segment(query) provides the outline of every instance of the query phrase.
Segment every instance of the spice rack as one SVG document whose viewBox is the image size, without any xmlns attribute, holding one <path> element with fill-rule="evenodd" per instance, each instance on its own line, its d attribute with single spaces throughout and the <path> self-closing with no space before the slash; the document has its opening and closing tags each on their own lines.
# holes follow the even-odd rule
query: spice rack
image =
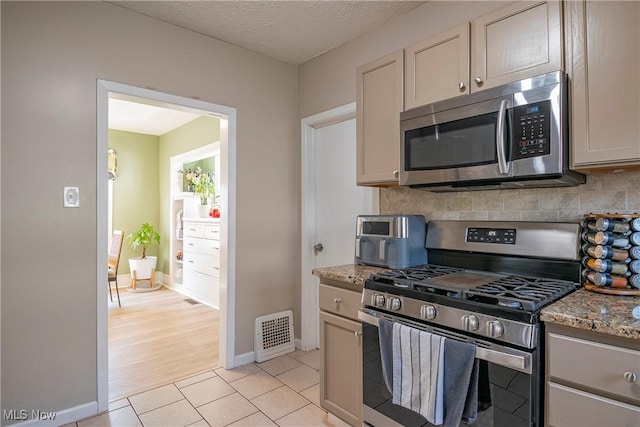
<svg viewBox="0 0 640 427">
<path fill-rule="evenodd" d="M 640 295 L 640 214 L 597 214 L 591 213 L 586 215 L 582 223 L 582 263 L 584 268 L 582 272 L 585 289 L 595 292 L 614 295 Z"/>
</svg>

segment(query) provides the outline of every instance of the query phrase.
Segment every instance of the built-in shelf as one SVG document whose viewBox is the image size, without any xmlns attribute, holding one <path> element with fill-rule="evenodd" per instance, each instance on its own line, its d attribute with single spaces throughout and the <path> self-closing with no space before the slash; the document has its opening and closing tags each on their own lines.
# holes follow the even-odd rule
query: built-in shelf
<svg viewBox="0 0 640 427">
<path fill-rule="evenodd" d="M 183 238 L 181 237 L 176 237 L 175 239 L 178 241 L 183 241 Z"/>
<path fill-rule="evenodd" d="M 175 261 L 179 264 L 183 264 L 183 261 L 181 260 L 177 260 Z"/>
</svg>

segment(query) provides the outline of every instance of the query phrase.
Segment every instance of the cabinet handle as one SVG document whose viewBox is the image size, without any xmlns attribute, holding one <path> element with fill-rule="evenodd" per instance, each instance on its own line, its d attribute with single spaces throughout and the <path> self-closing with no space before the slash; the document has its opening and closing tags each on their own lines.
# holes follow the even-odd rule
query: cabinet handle
<svg viewBox="0 0 640 427">
<path fill-rule="evenodd" d="M 397 169 L 393 171 L 393 174 L 394 178 L 397 178 L 395 179 L 399 178 L 399 172 Z"/>
<path fill-rule="evenodd" d="M 474 82 L 475 80 L 475 82 L 478 86 L 482 86 L 483 84 L 483 79 L 480 77 L 475 77 Z"/>
<path fill-rule="evenodd" d="M 358 331 L 354 331 L 356 332 L 354 333 L 356 337 L 360 337 L 362 336 L 362 332 Z"/>
<path fill-rule="evenodd" d="M 637 380 L 637 375 L 635 372 L 631 372 L 629 371 L 624 373 L 624 378 L 626 382 L 631 383 L 635 383 Z"/>
<path fill-rule="evenodd" d="M 338 304 L 342 302 L 342 300 L 338 298 L 334 298 L 334 303 Z"/>
<path fill-rule="evenodd" d="M 459 82 L 458 86 L 460 91 L 464 91 L 466 87 L 465 83 L 463 82 Z"/>
</svg>

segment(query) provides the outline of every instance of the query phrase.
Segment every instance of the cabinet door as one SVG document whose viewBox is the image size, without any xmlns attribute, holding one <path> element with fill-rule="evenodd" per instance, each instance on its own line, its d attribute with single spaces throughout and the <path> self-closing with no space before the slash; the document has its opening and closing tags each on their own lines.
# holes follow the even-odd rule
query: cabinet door
<svg viewBox="0 0 640 427">
<path fill-rule="evenodd" d="M 547 388 L 548 394 L 547 423 L 550 427 L 576 426 L 587 427 L 618 426 L 623 427 L 627 426 L 631 427 L 638 426 L 640 419 L 640 408 L 614 400 L 553 383 L 549 383 Z"/>
<path fill-rule="evenodd" d="M 472 92 L 520 80 L 561 69 L 563 69 L 561 4 L 558 0 L 547 2 L 520 2 L 479 17 L 472 22 L 471 51 L 472 68 L 471 77 L 471 88 Z"/>
<path fill-rule="evenodd" d="M 567 42 L 567 69 L 571 82 L 570 93 L 572 166 L 577 169 L 596 167 L 613 167 L 640 164 L 640 62 L 640 3 L 623 1 L 600 2 L 596 1 L 580 2 L 566 2 Z"/>
<path fill-rule="evenodd" d="M 399 117 L 400 113 L 403 109 L 403 51 L 401 50 L 359 67 L 356 73 L 356 146 L 357 150 L 356 159 L 357 165 L 356 180 L 359 185 L 384 184 L 398 183 L 399 154 L 399 142 L 400 138 Z"/>
<path fill-rule="evenodd" d="M 320 403 L 322 407 L 354 426 L 362 424 L 362 384 L 361 323 L 323 312 L 320 312 L 320 349 L 321 355 L 320 378 Z"/>
<path fill-rule="evenodd" d="M 437 35 L 412 45 L 405 49 L 405 107 L 408 109 L 460 95 L 469 93 L 469 23 L 465 23 Z"/>
</svg>

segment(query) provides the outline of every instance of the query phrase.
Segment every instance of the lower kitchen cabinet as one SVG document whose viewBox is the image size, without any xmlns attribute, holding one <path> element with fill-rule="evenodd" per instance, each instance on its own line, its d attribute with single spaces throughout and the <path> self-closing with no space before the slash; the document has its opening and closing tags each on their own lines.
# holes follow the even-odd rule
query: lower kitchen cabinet
<svg viewBox="0 0 640 427">
<path fill-rule="evenodd" d="M 320 351 L 321 356 L 320 373 L 320 403 L 323 408 L 354 426 L 362 426 L 362 328 L 360 323 L 357 319 L 357 311 L 360 306 L 361 292 L 333 286 L 321 283 L 319 291 Z"/>
<path fill-rule="evenodd" d="M 546 424 L 550 426 L 595 426 L 640 426 L 640 354 L 637 342 L 588 331 L 554 325 L 549 325 L 546 337 L 547 358 L 546 381 Z"/>
</svg>

